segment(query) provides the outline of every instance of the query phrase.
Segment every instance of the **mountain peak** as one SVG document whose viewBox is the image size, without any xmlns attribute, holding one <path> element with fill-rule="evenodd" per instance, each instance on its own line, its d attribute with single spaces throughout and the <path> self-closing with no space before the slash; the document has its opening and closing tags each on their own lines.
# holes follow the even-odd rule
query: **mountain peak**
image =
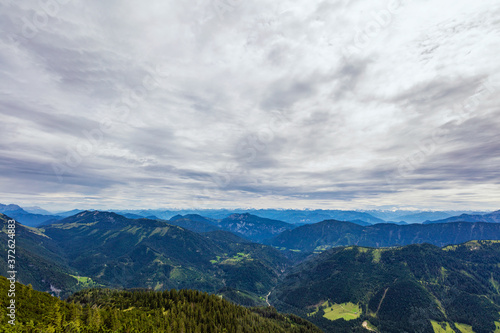
<svg viewBox="0 0 500 333">
<path fill-rule="evenodd" d="M 265 239 L 270 238 L 286 230 L 293 229 L 294 226 L 288 223 L 282 221 L 265 218 L 250 214 L 247 212 L 245 213 L 237 213 L 229 215 L 226 219 L 221 220 L 220 225 L 223 229 L 228 230 L 246 238 L 256 241 L 261 241 Z"/>
<path fill-rule="evenodd" d="M 93 210 L 95 211 L 85 210 L 87 211 L 80 212 L 74 215 L 67 217 L 57 223 L 76 223 L 80 222 L 82 223 L 103 222 L 111 223 L 122 222 L 130 219 L 123 216 L 113 212 L 101 211 Z"/>
<path fill-rule="evenodd" d="M 6 205 L 4 204 L 0 204 L 0 212 L 6 212 L 19 211 L 27 213 L 19 206 L 15 204 L 10 204 Z"/>
<path fill-rule="evenodd" d="M 239 219 L 241 220 L 246 219 L 250 217 L 258 217 L 256 216 L 251 214 L 247 212 L 245 213 L 234 213 L 228 216 L 228 218 L 233 219 Z"/>
</svg>

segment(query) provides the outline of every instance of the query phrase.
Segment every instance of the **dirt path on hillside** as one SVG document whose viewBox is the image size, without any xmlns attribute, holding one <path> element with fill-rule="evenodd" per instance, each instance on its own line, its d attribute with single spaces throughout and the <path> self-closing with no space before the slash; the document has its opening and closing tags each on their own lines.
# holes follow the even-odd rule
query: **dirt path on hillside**
<svg viewBox="0 0 500 333">
<path fill-rule="evenodd" d="M 270 308 L 271 304 L 269 302 L 269 297 L 271 293 L 271 290 L 266 296 L 266 302 Z"/>
<path fill-rule="evenodd" d="M 376 312 L 375 311 L 375 315 L 377 315 L 380 309 L 382 303 L 386 296 L 386 294 L 389 288 L 386 288 L 384 292 L 383 296 L 380 301 Z"/>
</svg>

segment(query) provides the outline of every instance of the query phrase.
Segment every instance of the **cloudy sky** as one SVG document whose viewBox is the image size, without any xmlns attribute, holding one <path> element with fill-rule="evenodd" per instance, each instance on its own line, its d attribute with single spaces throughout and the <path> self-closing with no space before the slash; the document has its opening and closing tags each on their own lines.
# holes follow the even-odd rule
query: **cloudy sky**
<svg viewBox="0 0 500 333">
<path fill-rule="evenodd" d="M 51 209 L 92 208 L 209 208 L 222 207 L 360 209 L 375 208 L 500 209 L 500 61 L 500 3 L 496 0 L 416 0 L 330 0 L 260 1 L 225 0 L 159 1 L 2 0 L 0 7 L 0 202 L 40 206 Z"/>
</svg>

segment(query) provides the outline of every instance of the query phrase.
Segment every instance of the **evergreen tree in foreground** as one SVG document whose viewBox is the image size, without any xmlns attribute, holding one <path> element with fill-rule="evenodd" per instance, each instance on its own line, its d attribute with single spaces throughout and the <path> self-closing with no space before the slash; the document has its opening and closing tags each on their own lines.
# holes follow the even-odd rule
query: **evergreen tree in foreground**
<svg viewBox="0 0 500 333">
<path fill-rule="evenodd" d="M 9 325 L 7 316 L 2 316 L 0 323 L 0 332 L 80 332 L 84 333 L 99 332 L 185 332 L 215 333 L 221 332 L 284 333 L 321 332 L 317 327 L 305 320 L 293 315 L 289 316 L 278 313 L 274 308 L 259 309 L 255 308 L 246 308 L 231 303 L 217 296 L 193 290 L 172 290 L 161 292 L 140 290 L 132 291 L 120 291 L 105 289 L 92 289 L 81 291 L 71 296 L 67 301 L 63 301 L 46 293 L 35 291 L 31 287 L 16 283 L 16 326 Z M 4 277 L 0 277 L 0 306 L 5 310 L 10 300 L 7 296 L 9 281 Z"/>
</svg>

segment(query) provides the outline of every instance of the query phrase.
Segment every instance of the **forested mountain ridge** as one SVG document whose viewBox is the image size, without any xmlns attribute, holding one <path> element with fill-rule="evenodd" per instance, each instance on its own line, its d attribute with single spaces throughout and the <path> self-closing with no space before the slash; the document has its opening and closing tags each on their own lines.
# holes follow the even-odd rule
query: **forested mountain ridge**
<svg viewBox="0 0 500 333">
<path fill-rule="evenodd" d="M 177 215 L 171 218 L 168 223 L 179 226 L 192 231 L 199 232 L 207 232 L 211 231 L 220 230 L 217 220 L 209 219 L 196 214 L 188 214 L 184 216 L 180 215 Z"/>
<path fill-rule="evenodd" d="M 261 241 L 272 237 L 281 233 L 281 232 L 295 228 L 294 225 L 281 221 L 264 218 L 247 213 L 242 214 L 233 214 L 220 221 L 219 226 L 223 229 L 237 234 L 254 241 Z"/>
<path fill-rule="evenodd" d="M 338 246 L 348 246 L 353 245 L 373 247 L 401 246 L 411 244 L 428 243 L 440 246 L 463 243 L 472 240 L 500 240 L 500 224 L 484 223 L 472 223 L 462 222 L 424 225 L 420 224 L 400 225 L 386 223 L 367 226 L 362 226 L 347 222 L 331 220 L 303 226 L 284 232 L 265 243 L 279 248 L 292 249 L 304 251 L 319 251 Z"/>
<path fill-rule="evenodd" d="M 271 303 L 281 311 L 292 312 L 309 319 L 328 332 L 350 332 L 357 329 L 366 321 L 380 332 L 434 332 L 433 325 L 447 326 L 457 332 L 469 332 L 462 329 L 469 326 L 476 333 L 496 332 L 496 326 L 500 326 L 500 265 L 500 241 L 472 241 L 467 243 L 440 248 L 429 244 L 411 245 L 400 248 L 379 248 L 347 247 L 331 249 L 291 269 L 271 295 Z M 357 312 L 347 313 L 348 322 L 335 316 L 343 308 L 347 308 L 349 303 Z"/>
<path fill-rule="evenodd" d="M 28 227 L 16 222 L 15 233 L 16 249 L 16 259 L 17 281 L 26 284 L 31 284 L 35 289 L 45 291 L 51 291 L 62 297 L 68 296 L 72 292 L 81 289 L 78 285 L 78 280 L 71 276 L 77 273 L 67 265 L 67 260 L 61 250 L 55 242 L 35 228 Z M 0 248 L 5 255 L 0 256 L 0 275 L 4 276 L 8 276 L 7 253 L 7 221 L 11 218 L 0 213 Z"/>
<path fill-rule="evenodd" d="M 219 237 L 217 233 L 199 234 L 167 223 L 168 221 L 141 219 L 130 219 L 114 213 L 93 211 L 86 211 L 34 230 L 20 225 L 18 237 L 19 251 L 28 251 L 30 255 L 25 255 L 19 258 L 19 263 L 24 269 L 19 281 L 30 283 L 37 289 L 44 291 L 57 291 L 61 297 L 86 286 L 98 285 L 116 288 L 131 288 L 140 287 L 158 290 L 177 288 L 195 289 L 215 293 L 223 289 L 224 295 L 230 299 L 238 295 L 237 301 L 247 305 L 266 304 L 263 297 L 278 282 L 278 278 L 291 263 L 281 252 L 269 246 L 249 242 L 231 234 Z M 2 237 L 7 235 L 2 231 Z"/>
<path fill-rule="evenodd" d="M 64 302 L 46 293 L 36 291 L 29 287 L 16 282 L 16 294 L 15 298 L 17 307 L 16 325 L 12 326 L 6 321 L 10 318 L 4 315 L 0 319 L 0 331 L 5 332 L 82 332 L 90 333 L 105 332 L 146 332 L 153 333 L 178 332 L 193 333 L 240 332 L 313 333 L 321 333 L 319 329 L 309 322 L 294 315 L 284 315 L 271 308 L 265 309 L 249 309 L 231 303 L 217 296 L 190 290 L 174 290 L 159 292 L 141 290 L 131 291 L 114 291 L 107 289 L 91 289 L 77 293 Z M 4 309 L 10 301 L 7 297 L 10 282 L 4 277 L 0 277 L 0 304 Z"/>
</svg>

